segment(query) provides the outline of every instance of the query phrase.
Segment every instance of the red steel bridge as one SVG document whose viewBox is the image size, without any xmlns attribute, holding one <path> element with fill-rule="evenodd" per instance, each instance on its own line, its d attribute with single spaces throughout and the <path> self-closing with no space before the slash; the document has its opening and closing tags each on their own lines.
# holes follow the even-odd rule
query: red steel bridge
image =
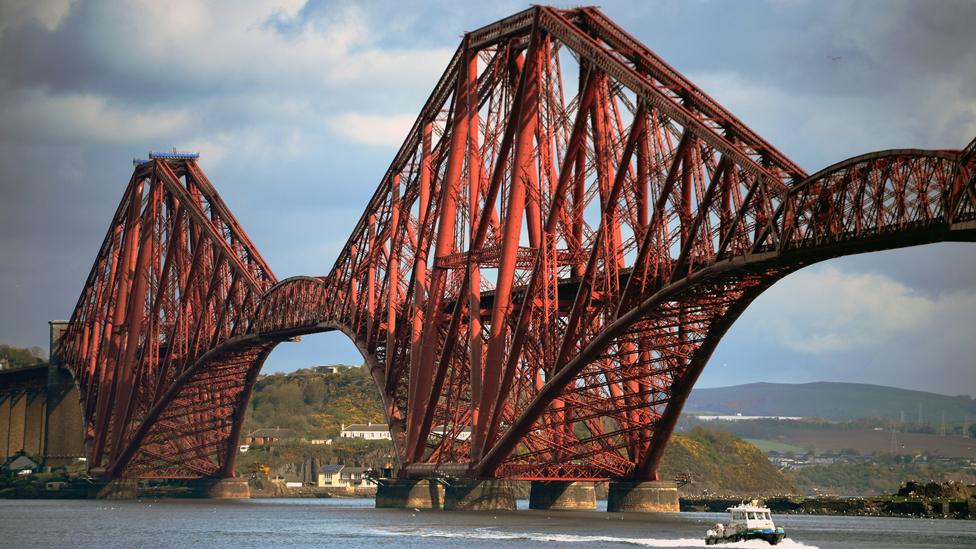
<svg viewBox="0 0 976 549">
<path fill-rule="evenodd" d="M 421 477 L 441 472 L 477 478 L 654 480 L 684 402 L 722 336 L 755 298 L 781 278 L 808 265 L 837 256 L 937 242 L 976 240 L 976 141 L 961 150 L 889 150 L 850 158 L 810 175 L 597 9 L 534 7 L 465 35 L 327 276 L 278 280 L 193 158 L 156 157 L 136 166 L 72 316 L 61 354 L 82 393 L 89 467 L 108 478 L 232 478 L 243 416 L 261 365 L 277 344 L 301 335 L 338 329 L 356 343 L 382 396 L 402 476 Z"/>
</svg>

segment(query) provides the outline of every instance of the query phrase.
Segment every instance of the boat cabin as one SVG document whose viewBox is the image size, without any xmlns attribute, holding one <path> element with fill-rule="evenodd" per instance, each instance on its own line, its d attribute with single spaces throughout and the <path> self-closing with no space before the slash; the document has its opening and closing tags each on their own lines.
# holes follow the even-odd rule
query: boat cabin
<svg viewBox="0 0 976 549">
<path fill-rule="evenodd" d="M 737 530 L 765 530 L 775 528 L 768 508 L 759 506 L 754 504 L 742 504 L 738 506 L 727 508 L 731 515 L 731 525 Z"/>
</svg>

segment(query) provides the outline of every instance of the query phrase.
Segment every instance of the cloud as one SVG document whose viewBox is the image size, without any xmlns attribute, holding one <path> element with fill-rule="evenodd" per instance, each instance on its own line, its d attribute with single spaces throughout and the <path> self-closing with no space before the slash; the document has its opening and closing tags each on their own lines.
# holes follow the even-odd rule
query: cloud
<svg viewBox="0 0 976 549">
<path fill-rule="evenodd" d="M 394 46 L 380 45 L 384 32 L 358 6 L 340 6 L 310 19 L 301 19 L 301 10 L 295 2 L 264 3 L 260 2 L 204 3 L 194 1 L 121 3 L 104 1 L 79 3 L 56 29 L 46 30 L 21 24 L 2 36 L 7 47 L 0 48 L 0 76 L 11 88 L 37 87 L 65 93 L 78 92 L 159 102 L 192 101 L 219 95 L 273 91 L 286 97 L 313 93 L 349 91 L 348 100 L 373 97 L 364 90 L 393 83 L 401 90 L 428 89 L 448 60 L 454 48 L 420 48 L 405 44 Z M 295 22 L 288 33 L 269 23 L 283 20 Z"/>
<path fill-rule="evenodd" d="M 340 115 L 331 120 L 330 127 L 341 136 L 354 142 L 375 146 L 398 147 L 405 139 L 416 118 L 414 114 L 391 115 L 393 116 L 373 115 L 353 112 Z"/>
<path fill-rule="evenodd" d="M 376 111 L 415 113 L 450 57 L 454 47 L 423 47 L 384 39 L 388 34 L 373 15 L 356 5 L 330 5 L 329 9 L 311 10 L 304 1 L 283 0 L 274 2 L 203 3 L 184 0 L 163 5 L 157 2 L 118 5 L 108 1 L 65 4 L 56 25 L 32 25 L 35 10 L 20 5 L 0 40 L 0 129 L 0 140 L 36 143 L 125 143 L 156 148 L 188 143 L 206 151 L 215 164 L 226 158 L 226 152 L 252 150 L 292 158 L 320 151 L 336 135 L 353 143 L 387 147 L 401 143 L 415 115 L 379 115 Z"/>
<path fill-rule="evenodd" d="M 190 126 L 193 118 L 187 108 L 160 108 L 115 104 L 102 97 L 84 94 L 53 95 L 37 92 L 28 92 L 19 96 L 19 100 L 6 102 L 0 108 L 0 122 L 4 129 L 0 131 L 0 139 L 17 141 L 32 140 L 47 142 L 75 142 L 82 140 L 128 143 L 150 139 L 163 139 L 184 131 Z"/>
<path fill-rule="evenodd" d="M 976 20 L 976 3 L 962 0 L 942 0 L 934 10 L 929 4 L 898 0 L 865 0 L 828 2 L 668 3 L 606 3 L 604 10 L 628 29 L 642 29 L 637 37 L 787 155 L 811 172 L 856 154 L 890 147 L 957 148 L 976 136 L 976 51 L 971 46 L 971 21 Z"/>
<path fill-rule="evenodd" d="M 0 6 L 0 35 L 6 27 L 22 25 L 29 22 L 35 23 L 48 30 L 55 30 L 69 12 L 75 0 L 5 0 Z"/>
<path fill-rule="evenodd" d="M 909 332 L 928 328 L 937 319 L 950 317 L 968 304 L 976 311 L 976 292 L 961 292 L 933 297 L 924 295 L 889 277 L 874 273 L 847 273 L 832 267 L 800 271 L 779 282 L 765 294 L 759 327 L 777 343 L 792 350 L 813 354 L 822 354 L 870 348 L 896 341 Z"/>
<path fill-rule="evenodd" d="M 871 257 L 867 254 L 831 260 L 829 263 L 806 268 L 784 279 L 762 294 L 737 321 L 717 349 L 700 382 L 701 386 L 720 386 L 762 381 L 788 382 L 837 381 L 868 383 L 931 391 L 952 395 L 963 393 L 973 394 L 976 384 L 971 358 L 976 351 L 976 340 L 972 339 L 973 313 L 976 308 L 976 288 L 970 286 L 949 291 L 939 287 L 909 286 L 880 271 L 859 272 L 851 270 L 866 265 L 853 259 Z M 891 257 L 901 255 L 903 260 L 922 259 L 928 246 L 884 252 Z M 929 264 L 930 269 L 939 269 L 946 260 Z"/>
<path fill-rule="evenodd" d="M 794 90 L 787 87 L 754 79 L 747 74 L 724 71 L 693 73 L 688 77 L 766 139 L 790 156 L 796 156 L 809 174 L 853 155 L 881 149 L 907 147 L 961 149 L 976 133 L 976 103 L 972 99 L 972 92 L 958 79 L 937 80 L 928 86 L 924 94 L 881 89 L 872 94 L 825 93 L 818 90 Z"/>
<path fill-rule="evenodd" d="M 202 167 L 212 170 L 229 160 L 240 161 L 247 159 L 252 162 L 263 158 L 270 163 L 311 156 L 320 144 L 316 134 L 301 127 L 291 127 L 283 125 L 274 125 L 273 127 L 257 126 L 247 127 L 233 132 L 223 131 L 203 132 L 201 136 L 185 141 L 181 141 L 177 144 L 178 148 L 200 153 Z"/>
</svg>

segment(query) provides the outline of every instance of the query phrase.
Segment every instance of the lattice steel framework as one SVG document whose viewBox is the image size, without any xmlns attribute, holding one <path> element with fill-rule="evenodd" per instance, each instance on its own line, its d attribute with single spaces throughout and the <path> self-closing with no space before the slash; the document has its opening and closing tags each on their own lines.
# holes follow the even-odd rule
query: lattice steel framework
<svg viewBox="0 0 976 549">
<path fill-rule="evenodd" d="M 814 262 L 847 254 L 976 237 L 976 165 L 973 142 L 963 151 L 893 150 L 852 158 L 810 176 L 595 8 L 561 10 L 538 6 L 466 35 L 327 277 L 276 280 L 193 161 L 154 161 L 137 168 L 71 321 L 65 357 L 84 391 L 91 463 L 111 476 L 230 476 L 243 412 L 260 365 L 276 343 L 293 336 L 327 330 L 343 330 L 361 350 L 383 399 L 403 475 L 425 476 L 438 469 L 459 475 L 533 479 L 655 479 L 663 451 L 690 390 L 723 335 L 754 298 L 780 278 Z"/>
<path fill-rule="evenodd" d="M 274 342 L 251 342 L 236 350 L 233 343 L 252 332 L 260 296 L 277 281 L 194 160 L 155 160 L 137 166 L 115 215 L 63 339 L 62 358 L 78 382 L 83 400 L 89 468 L 116 477 L 128 466 L 131 473 L 146 476 L 187 477 L 228 475 L 232 470 L 234 449 L 250 385 Z"/>
</svg>

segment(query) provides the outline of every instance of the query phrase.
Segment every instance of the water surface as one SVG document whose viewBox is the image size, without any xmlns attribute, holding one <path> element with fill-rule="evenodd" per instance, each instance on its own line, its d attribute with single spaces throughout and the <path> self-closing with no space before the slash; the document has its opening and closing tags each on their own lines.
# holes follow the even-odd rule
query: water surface
<svg viewBox="0 0 976 549">
<path fill-rule="evenodd" d="M 356 548 L 391 547 L 445 548 L 472 547 L 561 547 L 577 549 L 596 547 L 704 547 L 703 534 L 709 526 L 726 518 L 722 513 L 688 513 L 654 516 L 602 512 L 556 512 L 524 510 L 528 503 L 521 500 L 518 512 L 457 512 L 374 509 L 372 499 L 257 499 L 241 501 L 190 500 L 124 501 L 84 500 L 0 500 L 0 547 L 333 547 Z M 787 530 L 787 538 L 778 548 L 939 548 L 976 547 L 976 521 L 859 517 L 775 516 L 776 522 Z M 766 542 L 755 540 L 718 547 L 743 548 L 766 548 Z"/>
</svg>

